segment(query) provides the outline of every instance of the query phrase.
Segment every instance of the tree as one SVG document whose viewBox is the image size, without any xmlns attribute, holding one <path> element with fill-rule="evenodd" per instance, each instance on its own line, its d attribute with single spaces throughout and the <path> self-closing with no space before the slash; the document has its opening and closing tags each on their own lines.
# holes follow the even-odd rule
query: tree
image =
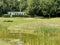
<svg viewBox="0 0 60 45">
<path fill-rule="evenodd" d="M 27 4 L 27 0 L 21 0 L 20 5 L 21 11 L 27 10 L 26 9 L 28 5 Z"/>
<path fill-rule="evenodd" d="M 44 16 L 48 16 L 50 19 L 51 16 L 55 16 L 55 14 L 57 10 L 56 2 L 52 1 L 49 2 L 48 0 L 48 2 L 44 1 L 43 1 L 41 5 L 42 9 L 42 12 Z"/>
<path fill-rule="evenodd" d="M 30 14 L 32 16 L 39 15 L 40 7 L 40 0 L 36 1 L 38 0 L 29 0 L 28 6 L 27 11 L 28 9 L 28 14 Z"/>
<path fill-rule="evenodd" d="M 27 10 L 28 8 L 28 14 L 32 15 L 32 16 L 36 15 L 39 16 L 43 15 L 41 16 L 46 16 L 50 18 L 52 16 L 56 16 L 57 9 L 58 10 L 60 10 L 60 5 L 59 0 L 46 0 L 48 1 L 44 0 L 37 0 L 39 1 L 35 0 L 29 0 L 28 6 Z"/>
</svg>

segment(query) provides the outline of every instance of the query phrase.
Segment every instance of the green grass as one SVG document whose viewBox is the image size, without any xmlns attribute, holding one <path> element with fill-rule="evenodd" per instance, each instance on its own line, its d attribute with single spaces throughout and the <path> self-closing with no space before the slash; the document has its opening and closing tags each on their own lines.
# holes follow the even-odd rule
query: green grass
<svg viewBox="0 0 60 45">
<path fill-rule="evenodd" d="M 0 45 L 10 45 L 10 43 L 5 42 L 1 40 L 0 41 Z"/>
<path fill-rule="evenodd" d="M 22 39 L 20 40 L 24 42 L 24 44 L 22 45 L 60 45 L 60 18 L 56 18 L 46 19 L 32 18 L 0 18 L 0 38 L 3 39 L 10 39 L 11 38 L 16 39 L 20 38 L 18 36 L 18 34 L 13 34 L 9 33 L 12 31 L 13 32 L 21 33 L 20 39 Z M 13 22 L 8 22 L 8 21 L 12 21 Z"/>
</svg>

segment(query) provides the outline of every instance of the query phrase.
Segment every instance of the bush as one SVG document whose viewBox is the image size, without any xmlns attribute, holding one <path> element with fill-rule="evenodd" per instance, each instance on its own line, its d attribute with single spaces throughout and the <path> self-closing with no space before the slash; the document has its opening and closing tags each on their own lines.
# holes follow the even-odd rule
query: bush
<svg viewBox="0 0 60 45">
<path fill-rule="evenodd" d="M 11 17 L 29 17 L 29 15 L 14 15 Z"/>
<path fill-rule="evenodd" d="M 10 15 L 6 14 L 5 14 L 1 17 L 10 17 Z"/>
<path fill-rule="evenodd" d="M 12 17 L 29 17 L 29 15 L 12 15 Z M 10 15 L 6 14 L 5 14 L 1 17 L 10 17 Z"/>
</svg>

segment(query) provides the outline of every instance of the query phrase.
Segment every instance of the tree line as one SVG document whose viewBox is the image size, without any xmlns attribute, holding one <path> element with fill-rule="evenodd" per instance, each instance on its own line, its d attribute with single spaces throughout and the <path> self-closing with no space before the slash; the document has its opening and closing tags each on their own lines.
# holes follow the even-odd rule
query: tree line
<svg viewBox="0 0 60 45">
<path fill-rule="evenodd" d="M 15 11 L 20 11 L 21 8 L 21 11 L 25 11 L 27 14 L 28 15 L 33 16 L 31 17 L 38 16 L 50 17 L 54 17 L 59 16 L 60 12 L 60 0 L 19 0 L 21 1 L 15 0 L 0 0 L 0 16 L 4 15 L 2 14 L 7 14 L 7 12 L 12 11 L 12 12 Z"/>
</svg>

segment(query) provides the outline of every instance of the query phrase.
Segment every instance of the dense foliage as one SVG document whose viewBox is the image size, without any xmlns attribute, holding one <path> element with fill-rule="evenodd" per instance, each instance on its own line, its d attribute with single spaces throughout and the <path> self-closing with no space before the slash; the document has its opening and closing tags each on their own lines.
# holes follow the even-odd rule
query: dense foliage
<svg viewBox="0 0 60 45">
<path fill-rule="evenodd" d="M 50 17 L 55 16 L 59 16 L 60 12 L 60 0 L 37 0 L 39 1 L 35 0 L 19 0 L 21 1 L 15 0 L 0 0 L 0 16 L 4 15 L 2 14 L 7 14 L 8 11 L 26 11 L 27 14 L 33 16 L 42 16 L 47 17 L 45 16 Z"/>
<path fill-rule="evenodd" d="M 31 15 L 43 16 L 46 17 L 44 16 L 51 17 L 55 17 L 57 14 L 58 11 L 60 14 L 59 10 L 60 12 L 60 0 L 37 0 L 39 1 L 35 0 L 31 0 L 28 6 L 28 13 Z"/>
<path fill-rule="evenodd" d="M 22 1 L 14 0 L 0 0 L 0 16 L 4 15 L 2 14 L 7 14 L 7 12 L 12 11 L 12 12 L 15 11 L 20 11 L 21 8 L 21 11 L 25 10 L 27 6 L 26 4 L 26 0 L 20 0 Z"/>
</svg>

